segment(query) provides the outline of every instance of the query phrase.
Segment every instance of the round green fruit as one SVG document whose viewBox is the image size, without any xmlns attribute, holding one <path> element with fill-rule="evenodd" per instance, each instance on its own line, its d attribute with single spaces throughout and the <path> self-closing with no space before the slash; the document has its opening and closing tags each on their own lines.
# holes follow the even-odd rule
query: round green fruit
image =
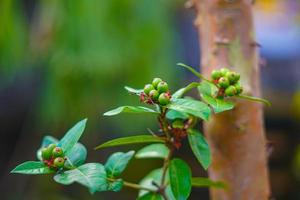
<svg viewBox="0 0 300 200">
<path fill-rule="evenodd" d="M 47 148 L 52 152 L 53 150 L 57 145 L 53 143 L 51 144 L 49 144 Z"/>
<path fill-rule="evenodd" d="M 241 94 L 243 92 L 243 88 L 239 82 L 236 84 L 235 83 L 235 87 L 237 91 L 237 94 Z"/>
<path fill-rule="evenodd" d="M 58 147 L 55 147 L 52 152 L 53 157 L 57 158 L 58 157 L 62 157 L 63 156 L 63 152 L 62 148 Z"/>
<path fill-rule="evenodd" d="M 234 84 L 238 82 L 240 78 L 240 74 L 239 74 L 235 72 L 228 72 L 226 75 L 226 76 L 228 79 L 230 83 L 230 84 Z"/>
<path fill-rule="evenodd" d="M 166 82 L 162 81 L 159 83 L 158 82 L 157 89 L 160 94 L 168 91 L 168 84 Z"/>
<path fill-rule="evenodd" d="M 221 77 L 218 82 L 219 87 L 223 88 L 227 88 L 229 86 L 229 82 L 228 78 L 224 77 Z"/>
<path fill-rule="evenodd" d="M 161 93 L 159 96 L 159 99 L 158 100 L 160 105 L 164 106 L 170 103 L 170 99 L 169 95 L 165 93 Z"/>
<path fill-rule="evenodd" d="M 65 162 L 64 158 L 60 157 L 56 157 L 58 158 L 55 158 L 53 163 L 55 167 L 60 168 L 62 168 L 63 167 Z"/>
<path fill-rule="evenodd" d="M 225 93 L 227 96 L 233 96 L 237 94 L 237 90 L 235 86 L 228 86 L 230 87 L 226 88 Z"/>
<path fill-rule="evenodd" d="M 221 68 L 220 70 L 221 76 L 225 76 L 229 71 L 229 69 L 225 68 Z"/>
<path fill-rule="evenodd" d="M 49 160 L 52 156 L 52 151 L 48 148 L 44 147 L 43 149 L 42 147 L 41 153 L 43 160 Z"/>
<path fill-rule="evenodd" d="M 146 84 L 144 87 L 144 93 L 148 95 L 150 94 L 148 93 L 152 90 L 154 90 L 154 88 L 152 84 Z"/>
<path fill-rule="evenodd" d="M 211 73 L 211 77 L 214 81 L 215 80 L 219 79 L 222 75 L 222 73 L 218 70 L 213 70 Z"/>
<path fill-rule="evenodd" d="M 156 88 L 157 88 L 158 84 L 163 81 L 161 80 L 163 79 L 158 78 L 154 78 L 152 82 L 153 87 Z"/>
<path fill-rule="evenodd" d="M 154 101 L 157 101 L 159 97 L 159 94 L 157 90 L 151 90 L 149 93 L 150 98 Z"/>
<path fill-rule="evenodd" d="M 172 125 L 173 128 L 183 128 L 184 126 L 184 124 L 182 120 L 177 120 L 173 122 Z"/>
</svg>

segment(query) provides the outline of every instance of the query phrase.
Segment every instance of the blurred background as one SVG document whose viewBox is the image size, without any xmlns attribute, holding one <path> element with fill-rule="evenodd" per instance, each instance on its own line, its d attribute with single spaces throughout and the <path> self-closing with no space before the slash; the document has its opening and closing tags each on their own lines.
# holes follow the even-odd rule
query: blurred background
<svg viewBox="0 0 300 200">
<path fill-rule="evenodd" d="M 107 1 L 57 0 L 0 0 L 0 152 L 0 187 L 1 199 L 47 200 L 112 199 L 135 199 L 137 192 L 126 188 L 120 193 L 107 192 L 90 195 L 87 189 L 76 184 L 69 186 L 62 186 L 51 180 L 51 176 L 33 176 L 9 175 L 9 171 L 16 165 L 26 160 L 34 160 L 36 151 L 44 135 L 49 134 L 59 138 L 78 121 L 86 117 L 90 118 L 86 130 L 81 140 L 88 148 L 88 162 L 104 162 L 112 151 L 126 151 L 140 146 L 108 149 L 94 152 L 93 147 L 110 139 L 125 135 L 133 135 L 145 133 L 147 127 L 156 129 L 155 118 L 126 115 L 109 118 L 102 117 L 102 113 L 119 105 L 139 105 L 139 101 L 136 97 L 128 95 L 123 86 L 127 85 L 138 88 L 150 81 L 155 75 L 169 82 L 173 90 L 196 78 L 175 65 L 179 61 L 199 68 L 200 52 L 197 33 L 193 25 L 195 11 L 184 9 L 185 0 L 111 0 Z M 272 153 L 269 159 L 270 176 L 272 188 L 272 197 L 279 200 L 300 200 L 300 10 L 300 2 L 293 0 L 261 0 L 256 2 L 254 9 L 257 40 L 261 45 L 261 62 L 263 95 L 273 103 L 272 108 L 266 108 L 265 119 L 268 140 L 272 143 Z M 131 162 L 125 174 L 127 180 L 138 182 L 147 172 L 160 166 L 160 161 L 135 161 Z M 196 176 L 207 176 L 200 167 L 188 148 L 183 148 L 178 154 L 185 157 L 192 166 Z M 208 189 L 194 189 L 190 199 L 208 199 Z"/>
</svg>

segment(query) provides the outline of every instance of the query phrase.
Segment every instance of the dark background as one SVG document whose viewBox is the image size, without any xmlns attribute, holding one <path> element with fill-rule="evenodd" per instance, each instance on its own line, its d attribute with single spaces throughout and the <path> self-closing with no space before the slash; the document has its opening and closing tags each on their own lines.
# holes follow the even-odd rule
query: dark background
<svg viewBox="0 0 300 200">
<path fill-rule="evenodd" d="M 107 1 L 55 0 L 0 0 L 0 151 L 0 199 L 48 200 L 91 199 L 135 199 L 136 191 L 125 189 L 120 193 L 107 192 L 90 195 L 87 189 L 76 184 L 69 186 L 62 186 L 51 180 L 51 176 L 34 176 L 10 175 L 9 171 L 18 164 L 26 160 L 34 160 L 36 150 L 39 146 L 43 136 L 49 134 L 59 138 L 74 124 L 85 117 L 89 118 L 87 128 L 81 142 L 88 147 L 88 162 L 104 162 L 110 153 L 117 151 L 126 151 L 140 146 L 108 149 L 94 152 L 93 147 L 110 139 L 125 135 L 145 133 L 147 127 L 156 129 L 155 118 L 126 115 L 110 118 L 103 117 L 102 113 L 119 105 L 139 105 L 138 99 L 127 94 L 123 86 L 140 87 L 151 80 L 153 76 L 158 76 L 169 82 L 173 91 L 191 80 L 196 80 L 192 75 L 176 66 L 177 61 L 198 67 L 200 51 L 197 33 L 193 25 L 194 11 L 185 9 L 183 0 L 111 0 Z M 261 61 L 263 96 L 272 102 L 272 107 L 266 108 L 265 117 L 267 136 L 273 150 L 269 160 L 270 175 L 273 197 L 279 200 L 300 200 L 300 140 L 299 136 L 300 124 L 300 8 L 299 1 L 261 0 L 256 3 L 254 10 L 257 40 L 261 45 Z M 127 180 L 138 182 L 147 172 L 160 166 L 160 161 L 135 161 L 131 162 L 125 174 Z M 186 159 L 192 166 L 195 175 L 206 176 L 186 146 L 177 153 Z M 194 189 L 190 199 L 208 199 L 208 189 Z"/>
</svg>

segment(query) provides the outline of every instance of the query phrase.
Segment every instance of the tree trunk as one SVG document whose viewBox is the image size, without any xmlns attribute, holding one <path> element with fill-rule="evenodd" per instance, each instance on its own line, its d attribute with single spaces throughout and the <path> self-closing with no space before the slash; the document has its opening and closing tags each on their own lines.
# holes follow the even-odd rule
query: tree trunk
<svg viewBox="0 0 300 200">
<path fill-rule="evenodd" d="M 234 109 L 214 116 L 210 121 L 204 124 L 204 130 L 211 148 L 213 161 L 209 171 L 209 175 L 211 179 L 224 181 L 228 186 L 227 190 L 216 189 L 212 188 L 210 191 L 212 200 L 265 200 L 269 198 L 270 191 L 268 177 L 266 147 L 266 141 L 264 133 L 263 112 L 263 108 L 261 104 L 239 99 L 234 99 L 236 105 Z M 227 67 L 241 74 L 241 81 L 244 88 L 244 94 L 260 96 L 260 72 L 258 62 L 259 58 L 257 49 L 258 45 L 255 41 L 252 13 L 252 2 L 248 0 L 193 0 L 197 13 L 195 24 L 198 29 L 199 33 L 201 48 L 201 64 L 203 74 L 208 77 L 213 69 L 217 69 L 223 67 Z"/>
</svg>

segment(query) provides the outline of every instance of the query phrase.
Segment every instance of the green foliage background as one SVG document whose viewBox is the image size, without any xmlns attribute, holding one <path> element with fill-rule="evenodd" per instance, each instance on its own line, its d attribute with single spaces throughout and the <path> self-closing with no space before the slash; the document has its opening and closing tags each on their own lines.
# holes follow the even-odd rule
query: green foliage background
<svg viewBox="0 0 300 200">
<path fill-rule="evenodd" d="M 159 76 L 172 83 L 177 71 L 172 69 L 179 58 L 176 58 L 176 46 L 178 46 L 173 19 L 179 1 L 157 1 L 145 0 L 137 1 L 133 0 L 87 1 L 76 0 L 62 1 L 57 0 L 49 1 L 44 0 L 38 1 L 34 13 L 30 19 L 26 18 L 21 4 L 13 0 L 5 0 L 1 19 L 4 26 L 0 36 L 0 55 L 1 71 L 8 79 L 0 81 L 12 81 L 16 75 L 30 69 L 41 70 L 43 74 L 40 99 L 36 107 L 36 112 L 41 126 L 50 125 L 58 127 L 63 123 L 73 122 L 84 116 L 91 118 L 99 118 L 100 114 L 111 106 L 130 101 L 130 97 L 124 100 L 124 85 L 140 86 L 150 81 L 153 76 Z M 120 128 L 123 125 L 120 119 Z"/>
</svg>

